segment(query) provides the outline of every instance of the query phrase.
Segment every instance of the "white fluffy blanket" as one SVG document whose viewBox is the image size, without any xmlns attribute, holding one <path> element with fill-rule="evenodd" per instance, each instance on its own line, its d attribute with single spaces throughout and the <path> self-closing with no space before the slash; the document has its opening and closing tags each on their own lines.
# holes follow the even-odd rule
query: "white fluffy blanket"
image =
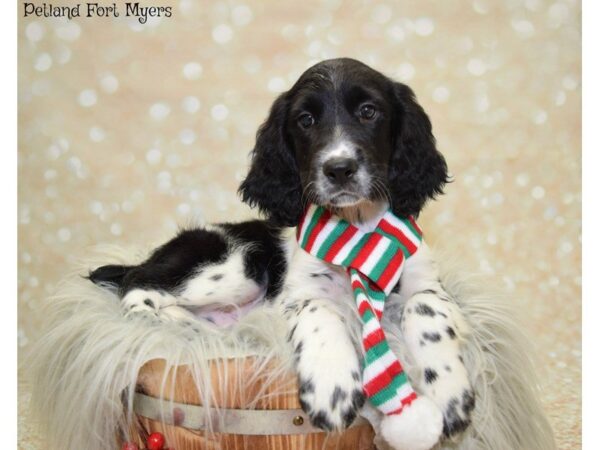
<svg viewBox="0 0 600 450">
<path fill-rule="evenodd" d="M 115 432 L 127 433 L 138 369 L 151 359 L 161 358 L 167 360 L 167 368 L 183 364 L 190 365 L 200 391 L 210 396 L 209 360 L 215 358 L 261 354 L 259 361 L 278 361 L 274 376 L 290 367 L 290 352 L 287 346 L 283 319 L 272 307 L 258 306 L 228 331 L 200 323 L 193 327 L 179 323 L 162 323 L 143 318 L 124 318 L 117 297 L 80 277 L 91 267 L 108 263 L 132 263 L 143 259 L 143 252 L 111 248 L 97 254 L 97 261 L 88 261 L 79 272 L 66 279 L 55 296 L 48 301 L 47 329 L 27 361 L 32 387 L 32 411 L 37 416 L 49 449 L 113 450 Z M 438 449 L 551 450 L 555 448 L 552 432 L 538 399 L 536 378 L 529 343 L 511 312 L 507 302 L 486 292 L 482 283 L 464 275 L 457 269 L 448 270 L 448 264 L 441 264 L 444 283 L 474 330 L 465 343 L 465 361 L 475 387 L 476 401 L 472 426 L 458 440 L 438 445 Z M 394 314 L 388 314 L 384 319 L 391 345 L 400 357 L 406 356 L 399 331 L 391 322 Z M 376 443 L 383 449 L 386 444 Z"/>
</svg>

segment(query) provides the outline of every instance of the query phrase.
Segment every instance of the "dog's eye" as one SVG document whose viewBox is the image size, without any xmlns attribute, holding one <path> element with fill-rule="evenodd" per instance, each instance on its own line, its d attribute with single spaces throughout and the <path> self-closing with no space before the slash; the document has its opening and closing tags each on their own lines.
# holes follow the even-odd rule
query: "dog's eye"
<svg viewBox="0 0 600 450">
<path fill-rule="evenodd" d="M 314 118 L 311 114 L 307 113 L 304 113 L 300 115 L 298 119 L 298 123 L 304 128 L 310 128 L 315 122 Z"/>
<path fill-rule="evenodd" d="M 374 118 L 376 114 L 376 110 L 374 105 L 370 104 L 365 104 L 360 107 L 359 114 L 360 118 L 363 119 L 369 120 Z"/>
</svg>

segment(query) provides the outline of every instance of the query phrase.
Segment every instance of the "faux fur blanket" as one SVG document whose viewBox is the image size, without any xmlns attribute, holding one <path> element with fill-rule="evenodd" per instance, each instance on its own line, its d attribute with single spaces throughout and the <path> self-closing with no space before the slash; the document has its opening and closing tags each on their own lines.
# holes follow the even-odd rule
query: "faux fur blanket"
<svg viewBox="0 0 600 450">
<path fill-rule="evenodd" d="M 291 351 L 285 338 L 285 327 L 282 316 L 274 307 L 262 305 L 254 309 L 230 329 L 221 329 L 199 321 L 192 326 L 182 323 L 161 323 L 142 317 L 124 318 L 117 297 L 81 277 L 96 261 L 88 261 L 81 270 L 66 279 L 55 296 L 48 300 L 47 329 L 27 360 L 32 386 L 32 411 L 39 421 L 48 449 L 112 450 L 115 442 L 110 438 L 120 431 L 126 436 L 132 415 L 132 402 L 138 371 L 147 361 L 158 358 L 167 360 L 167 369 L 183 364 L 189 365 L 200 392 L 210 397 L 211 382 L 208 367 L 210 359 L 251 355 L 259 355 L 257 364 L 273 364 L 273 379 L 291 367 Z M 472 425 L 458 440 L 438 445 L 438 449 L 537 450 L 555 450 L 553 434 L 538 398 L 538 389 L 530 345 L 505 300 L 486 292 L 485 285 L 447 263 L 441 264 L 443 284 L 470 323 L 473 332 L 466 338 L 464 357 L 477 396 Z M 395 302 L 385 313 L 383 323 L 393 350 L 406 364 L 408 374 L 414 381 L 424 378 L 412 370 L 397 326 L 403 304 Z M 134 263 L 143 259 L 143 252 L 111 248 L 98 253 L 98 262 L 121 264 Z M 367 414 L 377 430 L 377 414 Z M 380 449 L 385 449 L 385 444 L 375 440 Z M 250 399 L 248 407 L 258 399 Z M 164 390 L 172 388 L 165 383 Z"/>
</svg>

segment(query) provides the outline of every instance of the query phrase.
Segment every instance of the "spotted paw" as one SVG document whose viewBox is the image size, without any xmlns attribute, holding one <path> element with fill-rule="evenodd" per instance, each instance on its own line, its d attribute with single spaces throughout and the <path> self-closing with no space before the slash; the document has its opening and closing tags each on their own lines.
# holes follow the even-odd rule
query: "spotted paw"
<svg viewBox="0 0 600 450">
<path fill-rule="evenodd" d="M 130 291 L 122 298 L 121 305 L 126 316 L 141 314 L 147 314 L 152 316 L 159 317 L 159 312 L 164 308 L 175 304 L 175 299 L 169 294 L 153 290 L 134 289 Z"/>
<path fill-rule="evenodd" d="M 451 437 L 463 432 L 467 429 L 471 422 L 471 414 L 475 406 L 475 397 L 473 391 L 470 389 L 464 389 L 461 395 L 450 398 L 444 410 L 444 419 L 443 432 L 446 437 Z"/>
<path fill-rule="evenodd" d="M 360 375 L 357 368 L 351 369 L 347 372 L 330 371 L 325 368 L 315 371 L 313 367 L 313 373 L 309 375 L 299 375 L 299 395 L 301 407 L 309 417 L 311 422 L 314 426 L 327 431 L 342 430 L 350 426 L 358 414 L 365 401 Z"/>
</svg>

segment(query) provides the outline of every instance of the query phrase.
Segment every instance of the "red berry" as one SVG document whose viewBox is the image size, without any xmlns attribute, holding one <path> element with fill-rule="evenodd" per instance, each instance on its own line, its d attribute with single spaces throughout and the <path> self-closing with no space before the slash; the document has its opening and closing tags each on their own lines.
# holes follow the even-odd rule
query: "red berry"
<svg viewBox="0 0 600 450">
<path fill-rule="evenodd" d="M 162 434 L 158 432 L 153 432 L 155 433 L 150 434 L 147 439 L 147 444 L 148 450 L 162 450 L 164 446 L 165 442 L 165 438 Z"/>
<path fill-rule="evenodd" d="M 121 450 L 139 450 L 139 448 L 136 443 L 130 442 L 125 442 L 123 445 Z"/>
</svg>

